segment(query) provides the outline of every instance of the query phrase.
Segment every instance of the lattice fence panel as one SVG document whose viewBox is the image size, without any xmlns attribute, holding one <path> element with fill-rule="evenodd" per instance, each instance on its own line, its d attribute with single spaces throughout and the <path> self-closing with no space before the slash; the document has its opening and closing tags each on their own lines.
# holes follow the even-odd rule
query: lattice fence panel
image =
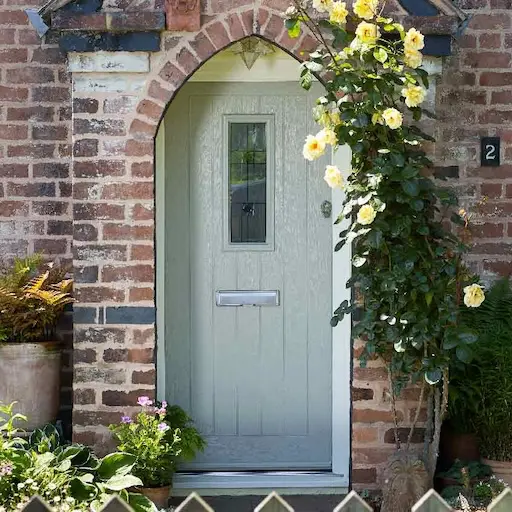
<svg viewBox="0 0 512 512">
<path fill-rule="evenodd" d="M 432 488 L 412 507 L 411 512 L 455 512 Z M 295 512 L 292 506 L 281 496 L 273 491 L 255 508 L 253 512 Z M 372 508 L 353 490 L 332 512 L 372 512 Z M 196 493 L 192 493 L 176 508 L 174 512 L 215 512 L 207 502 Z M 488 512 L 512 512 L 512 491 L 508 488 L 487 508 Z M 55 512 L 38 496 L 34 496 L 21 511 L 23 512 Z M 127 504 L 117 497 L 113 497 L 103 508 L 101 512 L 133 512 Z M 298 510 L 296 512 L 304 512 Z"/>
</svg>

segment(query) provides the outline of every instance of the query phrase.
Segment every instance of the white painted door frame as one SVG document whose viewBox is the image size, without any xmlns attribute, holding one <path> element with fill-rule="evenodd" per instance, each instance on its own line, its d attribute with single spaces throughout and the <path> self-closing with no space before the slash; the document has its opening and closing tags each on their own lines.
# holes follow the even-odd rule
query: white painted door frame
<svg viewBox="0 0 512 512">
<path fill-rule="evenodd" d="M 173 480 L 173 495 L 188 494 L 192 489 L 208 495 L 217 494 L 255 493 L 259 489 L 266 492 L 269 488 L 296 494 L 301 492 L 338 493 L 346 491 L 349 485 L 351 436 L 350 393 L 351 355 L 351 321 L 347 316 L 332 332 L 332 472 L 306 472 L 230 473 L 223 472 L 209 473 L 178 473 Z M 225 81 L 266 82 L 270 81 L 295 82 L 298 75 L 297 62 L 283 52 L 278 51 L 265 58 L 259 59 L 250 71 L 245 68 L 240 58 L 225 51 L 205 64 L 193 77 L 192 81 Z M 165 342 L 165 291 L 159 283 L 164 283 L 165 239 L 165 216 L 161 205 L 165 205 L 165 126 L 163 120 L 156 138 L 156 234 L 157 348 L 157 397 L 165 399 L 165 377 L 166 365 Z M 344 286 L 351 274 L 351 250 L 349 244 L 334 254 L 332 261 L 332 303 L 334 308 L 346 299 L 350 300 L 351 291 Z M 342 146 L 332 156 L 332 163 L 347 173 L 350 168 L 350 149 Z M 342 190 L 332 190 L 332 211 L 335 216 L 342 208 L 343 194 Z M 332 247 L 339 241 L 339 232 L 348 226 L 342 224 L 333 225 Z"/>
</svg>

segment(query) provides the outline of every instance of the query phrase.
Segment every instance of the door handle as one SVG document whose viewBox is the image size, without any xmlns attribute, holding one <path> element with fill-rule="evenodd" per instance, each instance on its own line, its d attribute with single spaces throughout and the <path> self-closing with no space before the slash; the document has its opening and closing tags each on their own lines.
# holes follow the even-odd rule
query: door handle
<svg viewBox="0 0 512 512">
<path fill-rule="evenodd" d="M 320 210 L 322 214 L 325 218 L 330 218 L 332 213 L 332 204 L 329 200 L 325 200 L 321 203 Z"/>
</svg>

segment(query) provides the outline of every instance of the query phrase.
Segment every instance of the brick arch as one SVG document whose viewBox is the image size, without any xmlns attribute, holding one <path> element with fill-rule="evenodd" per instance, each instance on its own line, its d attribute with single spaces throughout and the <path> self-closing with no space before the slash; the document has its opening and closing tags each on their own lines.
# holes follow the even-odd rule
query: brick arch
<svg viewBox="0 0 512 512">
<path fill-rule="evenodd" d="M 251 9 L 243 12 L 233 11 L 217 17 L 204 26 L 191 40 L 181 43 L 150 76 L 144 96 L 137 105 L 135 116 L 131 123 L 126 148 L 127 156 L 153 153 L 153 142 L 161 122 L 168 107 L 179 90 L 194 73 L 211 58 L 236 42 L 253 35 L 257 36 L 268 41 L 298 60 L 303 60 L 304 54 L 313 50 L 318 44 L 309 33 L 304 31 L 299 38 L 293 39 L 288 36 L 281 13 L 270 9 L 260 8 L 256 11 Z"/>
</svg>

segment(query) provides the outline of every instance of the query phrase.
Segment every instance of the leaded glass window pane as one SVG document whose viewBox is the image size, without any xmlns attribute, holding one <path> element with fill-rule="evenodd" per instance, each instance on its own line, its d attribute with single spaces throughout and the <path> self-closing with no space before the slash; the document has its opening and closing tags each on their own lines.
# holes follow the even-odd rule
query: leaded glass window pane
<svg viewBox="0 0 512 512">
<path fill-rule="evenodd" d="M 266 123 L 250 122 L 229 122 L 229 169 L 230 223 L 230 243 L 266 243 L 267 205 L 267 156 Z"/>
</svg>

